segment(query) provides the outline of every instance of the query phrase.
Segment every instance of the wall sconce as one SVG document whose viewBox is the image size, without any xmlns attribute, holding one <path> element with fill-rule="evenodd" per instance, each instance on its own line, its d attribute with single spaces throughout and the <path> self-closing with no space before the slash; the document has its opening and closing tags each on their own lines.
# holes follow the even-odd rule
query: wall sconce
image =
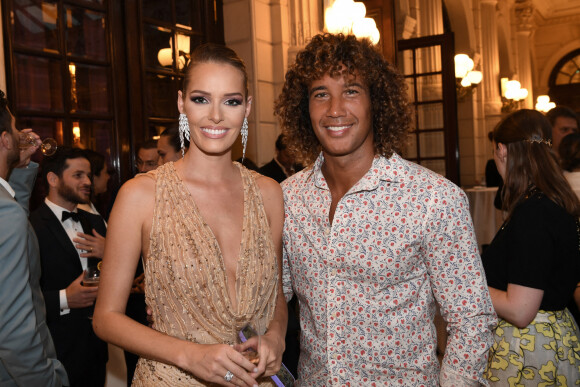
<svg viewBox="0 0 580 387">
<path fill-rule="evenodd" d="M 472 94 L 474 89 L 481 83 L 483 76 L 481 71 L 474 70 L 474 62 L 467 54 L 457 54 L 454 58 L 455 68 L 456 88 L 458 100 L 463 100 L 468 96 Z"/>
<path fill-rule="evenodd" d="M 188 35 L 176 34 L 175 38 L 177 42 L 177 50 L 176 54 L 177 62 L 177 66 L 180 70 L 187 66 L 190 58 L 190 38 Z M 169 42 L 170 47 L 160 49 L 158 53 L 158 60 L 161 65 L 165 67 L 172 65 L 173 61 L 173 39 L 170 37 Z"/>
<path fill-rule="evenodd" d="M 535 106 L 535 109 L 542 112 L 546 113 L 547 112 L 553 108 L 557 106 L 554 102 L 550 102 L 550 97 L 546 95 L 541 95 L 537 97 L 537 102 Z"/>
<path fill-rule="evenodd" d="M 516 80 L 510 80 L 507 78 L 501 78 L 502 107 L 501 112 L 508 113 L 513 111 L 519 109 L 520 101 L 526 99 L 528 95 L 528 90 L 525 88 L 521 88 L 520 82 Z"/>
<path fill-rule="evenodd" d="M 81 141 L 81 131 L 79 123 L 79 122 L 74 121 L 76 122 L 73 122 L 72 135 L 73 133 L 73 144 L 78 147 L 80 146 Z"/>
<path fill-rule="evenodd" d="M 352 34 L 359 38 L 369 38 L 373 44 L 377 44 L 380 39 L 380 34 L 376 26 L 374 19 L 365 17 L 366 13 L 366 8 L 364 4 L 360 2 L 354 2 L 354 0 L 336 0 L 332 5 L 325 10 L 325 27 L 328 32 L 334 34 L 339 33 L 348 34 Z"/>
</svg>

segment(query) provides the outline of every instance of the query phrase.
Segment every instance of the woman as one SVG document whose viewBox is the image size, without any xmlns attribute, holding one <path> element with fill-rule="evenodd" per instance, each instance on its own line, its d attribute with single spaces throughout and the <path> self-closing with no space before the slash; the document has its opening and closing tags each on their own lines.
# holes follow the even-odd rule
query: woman
<svg viewBox="0 0 580 387">
<path fill-rule="evenodd" d="M 159 156 L 158 165 L 162 165 L 170 161 L 178 161 L 184 154 L 189 146 L 189 142 L 185 141 L 183 152 L 180 142 L 178 127 L 176 126 L 171 126 L 162 132 L 157 142 L 157 151 Z"/>
<path fill-rule="evenodd" d="M 182 135 L 191 139 L 190 148 L 183 158 L 176 162 L 169 162 L 153 171 L 136 177 L 122 187 L 111 215 L 100 289 L 94 317 L 94 329 L 100 337 L 141 356 L 133 381 L 135 386 L 183 386 L 215 384 L 231 386 L 271 385 L 268 377 L 280 368 L 287 319 L 286 306 L 281 287 L 281 236 L 284 212 L 281 189 L 275 181 L 254 173 L 231 161 L 232 147 L 240 131 L 247 140 L 247 120 L 251 106 L 244 64 L 230 48 L 206 43 L 194 51 L 177 99 Z M 152 312 L 153 329 L 137 323 L 123 314 L 139 256 L 144 256 L 146 301 Z M 260 341 L 258 366 L 253 364 L 232 346 L 239 330 L 256 317 L 268 328 Z M 248 344 L 258 341 L 250 338 Z"/>
<path fill-rule="evenodd" d="M 507 214 L 507 219 L 482 257 L 493 305 L 501 320 L 495 330 L 495 342 L 490 352 L 486 375 L 491 384 L 504 386 L 510 383 L 532 385 L 554 381 L 561 385 L 571 385 L 580 379 L 580 346 L 578 329 L 566 307 L 578 282 L 580 260 L 579 231 L 580 203 L 563 176 L 551 147 L 551 127 L 546 118 L 537 111 L 524 109 L 511 114 L 498 124 L 493 133 L 495 149 L 494 158 L 504 183 L 502 198 L 503 207 Z"/>
<path fill-rule="evenodd" d="M 106 193 L 108 186 L 108 182 L 110 178 L 109 170 L 106 163 L 105 158 L 102 154 L 87 148 L 84 152 L 86 157 L 89 161 L 91 166 L 92 181 L 91 194 L 91 202 L 84 204 L 79 204 L 77 207 L 94 214 L 100 215 L 95 206 L 94 203 L 98 195 Z"/>
</svg>

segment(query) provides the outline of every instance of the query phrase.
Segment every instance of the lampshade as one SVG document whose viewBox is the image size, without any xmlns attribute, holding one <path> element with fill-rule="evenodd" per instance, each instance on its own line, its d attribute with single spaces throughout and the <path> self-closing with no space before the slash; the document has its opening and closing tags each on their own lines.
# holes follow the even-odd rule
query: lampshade
<svg viewBox="0 0 580 387">
<path fill-rule="evenodd" d="M 171 66 L 172 62 L 172 48 L 164 48 L 159 50 L 158 55 L 158 59 L 159 63 L 163 66 Z"/>
<path fill-rule="evenodd" d="M 464 78 L 468 72 L 472 70 L 474 66 L 474 62 L 468 55 L 464 54 L 458 54 L 454 56 L 455 68 L 455 78 Z"/>
<path fill-rule="evenodd" d="M 336 0 L 332 5 L 325 10 L 325 27 L 328 32 L 335 33 L 353 34 L 358 38 L 369 38 L 376 45 L 380 39 L 380 33 L 377 28 L 373 18 L 365 18 L 366 12 L 366 8 L 364 4 L 360 2 L 356 2 L 352 0 Z"/>
<path fill-rule="evenodd" d="M 471 84 L 478 84 L 482 81 L 483 75 L 481 71 L 471 71 L 467 74 L 466 78 L 468 78 Z"/>
<path fill-rule="evenodd" d="M 376 41 L 373 39 L 374 31 L 378 32 L 376 26 L 376 22 L 371 18 L 363 18 L 354 22 L 352 27 L 352 31 L 354 35 L 361 38 L 365 37 L 370 39 L 374 43 L 372 44 L 377 44 L 380 38 L 380 36 L 375 35 Z"/>
<path fill-rule="evenodd" d="M 520 88 L 517 92 L 516 97 L 515 99 L 519 101 L 519 100 L 523 100 L 527 98 L 528 94 L 528 90 L 525 88 Z"/>
</svg>

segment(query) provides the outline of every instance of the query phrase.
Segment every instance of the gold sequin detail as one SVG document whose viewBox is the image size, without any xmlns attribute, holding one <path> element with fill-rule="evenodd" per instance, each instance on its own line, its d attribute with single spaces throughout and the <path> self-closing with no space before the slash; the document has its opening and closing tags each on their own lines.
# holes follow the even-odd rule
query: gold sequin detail
<svg viewBox="0 0 580 387">
<path fill-rule="evenodd" d="M 244 190 L 244 213 L 242 239 L 236 277 L 237 310 L 233 310 L 227 289 L 225 268 L 217 240 L 199 212 L 191 195 L 175 171 L 174 165 L 170 162 L 158 168 L 153 174 L 156 178 L 156 195 L 148 256 L 144 258 L 146 302 L 152 311 L 155 329 L 172 336 L 201 344 L 232 343 L 235 330 L 245 324 L 254 316 L 261 316 L 266 327 L 273 316 L 277 292 L 277 262 L 261 194 L 254 178 L 254 173 L 236 163 L 241 173 Z M 178 368 L 147 359 L 140 359 L 133 382 L 134 386 L 193 386 L 206 385 L 189 374 Z M 271 385 L 268 377 L 261 385 Z"/>
</svg>

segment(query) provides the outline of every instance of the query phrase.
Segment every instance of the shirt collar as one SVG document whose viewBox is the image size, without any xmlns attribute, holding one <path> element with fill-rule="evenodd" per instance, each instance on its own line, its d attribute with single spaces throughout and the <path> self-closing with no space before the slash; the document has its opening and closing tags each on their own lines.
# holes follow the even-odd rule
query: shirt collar
<svg viewBox="0 0 580 387">
<path fill-rule="evenodd" d="M 352 192 L 375 189 L 379 185 L 380 181 L 395 182 L 402 180 L 408 169 L 406 162 L 397 154 L 395 153 L 389 158 L 380 155 L 376 155 L 369 170 L 350 190 Z M 321 170 L 324 160 L 322 151 L 313 165 L 312 173 L 316 187 L 323 189 L 328 189 L 327 183 Z"/>
<path fill-rule="evenodd" d="M 69 212 L 69 210 L 58 205 L 52 202 L 47 198 L 45 198 L 45 203 L 51 210 L 59 220 L 59 222 L 62 218 L 62 214 L 64 211 Z M 77 212 L 77 208 L 75 206 L 75 209 L 71 212 Z"/>
<path fill-rule="evenodd" d="M 10 195 L 14 198 L 15 196 L 15 192 L 11 187 L 7 181 L 0 177 L 0 185 L 6 189 Z"/>
</svg>

